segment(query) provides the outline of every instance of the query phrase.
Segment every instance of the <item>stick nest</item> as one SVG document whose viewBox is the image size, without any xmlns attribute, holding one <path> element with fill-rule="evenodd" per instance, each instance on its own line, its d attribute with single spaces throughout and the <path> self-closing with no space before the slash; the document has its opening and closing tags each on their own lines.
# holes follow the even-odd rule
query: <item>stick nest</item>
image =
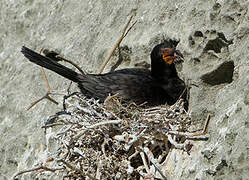
<svg viewBox="0 0 249 180">
<path fill-rule="evenodd" d="M 165 105 L 145 108 L 134 104 L 123 105 L 122 100 L 117 96 L 108 97 L 105 102 L 101 104 L 97 101 L 93 99 L 88 99 L 78 93 L 74 93 L 64 98 L 64 110 L 57 113 L 49 118 L 43 127 L 46 131 L 47 141 L 56 141 L 56 147 L 53 152 L 49 152 L 45 163 L 42 163 L 38 173 L 36 172 L 36 177 L 43 177 L 46 173 L 46 176 L 61 177 L 65 179 L 144 179 L 151 179 L 155 178 L 160 179 L 170 179 L 170 175 L 166 172 L 167 160 L 170 151 L 174 148 L 180 149 L 188 154 L 193 146 L 191 142 L 195 138 L 196 134 L 188 131 L 191 124 L 191 120 L 190 116 L 184 109 L 182 100 L 177 101 L 177 103 L 172 106 Z"/>
</svg>

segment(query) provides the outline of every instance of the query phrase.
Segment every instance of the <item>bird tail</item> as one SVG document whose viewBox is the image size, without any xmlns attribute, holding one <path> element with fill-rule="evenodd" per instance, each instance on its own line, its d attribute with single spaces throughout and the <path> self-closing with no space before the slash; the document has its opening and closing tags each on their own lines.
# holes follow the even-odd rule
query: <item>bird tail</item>
<svg viewBox="0 0 249 180">
<path fill-rule="evenodd" d="M 79 74 L 76 72 L 66 67 L 51 59 L 47 57 L 41 55 L 24 46 L 23 46 L 21 51 L 28 60 L 38 65 L 53 71 L 62 76 L 66 78 L 75 82 L 79 82 Z"/>
</svg>

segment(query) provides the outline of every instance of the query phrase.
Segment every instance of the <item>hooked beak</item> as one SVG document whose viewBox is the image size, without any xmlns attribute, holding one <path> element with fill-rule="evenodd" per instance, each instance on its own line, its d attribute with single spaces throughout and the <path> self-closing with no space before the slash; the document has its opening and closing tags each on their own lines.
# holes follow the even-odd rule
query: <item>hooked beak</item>
<svg viewBox="0 0 249 180">
<path fill-rule="evenodd" d="M 175 51 L 175 56 L 176 58 L 174 62 L 174 63 L 178 63 L 176 64 L 184 62 L 184 58 L 182 54 L 179 50 L 175 50 L 174 53 Z"/>
</svg>

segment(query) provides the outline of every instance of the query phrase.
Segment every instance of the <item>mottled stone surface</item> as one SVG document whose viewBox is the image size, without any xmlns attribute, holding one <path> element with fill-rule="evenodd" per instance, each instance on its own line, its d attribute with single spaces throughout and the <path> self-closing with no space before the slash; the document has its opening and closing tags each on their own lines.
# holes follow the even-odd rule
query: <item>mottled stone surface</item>
<svg viewBox="0 0 249 180">
<path fill-rule="evenodd" d="M 20 1 L 0 0 L 0 7 L 0 136 L 0 179 L 8 179 L 17 171 L 32 167 L 43 154 L 45 148 L 45 136 L 41 127 L 48 116 L 59 110 L 61 106 L 56 106 L 50 102 L 44 101 L 29 111 L 25 111 L 29 104 L 46 93 L 46 89 L 39 68 L 31 63 L 27 62 L 20 52 L 21 46 L 25 45 L 37 51 L 43 47 L 58 51 L 64 56 L 76 62 L 87 72 L 96 72 L 107 55 L 119 37 L 123 28 L 132 12 L 136 12 L 135 19 L 139 21 L 121 44 L 124 59 L 117 68 L 140 66 L 148 68 L 149 54 L 154 45 L 166 38 L 180 40 L 178 47 L 183 53 L 186 58 L 180 73 L 186 79 L 190 79 L 199 86 L 191 88 L 190 108 L 196 128 L 200 128 L 209 112 L 212 116 L 209 128 L 210 138 L 208 142 L 196 142 L 189 156 L 177 150 L 172 151 L 169 160 L 168 170 L 175 179 L 248 179 L 249 169 L 249 124 L 249 0 L 240 0 L 192 1 L 191 0 L 177 1 L 168 0 L 164 1 L 140 1 L 88 0 L 55 1 L 29 0 Z M 53 89 L 62 90 L 70 83 L 57 75 L 47 72 L 48 78 Z M 117 53 L 109 64 L 107 71 L 117 62 Z M 62 97 L 58 96 L 54 98 L 60 101 Z M 25 179 L 33 179 L 27 175 Z"/>
</svg>

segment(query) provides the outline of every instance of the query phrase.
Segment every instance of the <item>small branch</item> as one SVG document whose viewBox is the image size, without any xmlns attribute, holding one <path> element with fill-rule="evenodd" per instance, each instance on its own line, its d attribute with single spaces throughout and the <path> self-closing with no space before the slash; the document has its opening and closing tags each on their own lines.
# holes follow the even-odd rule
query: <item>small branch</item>
<svg viewBox="0 0 249 180">
<path fill-rule="evenodd" d="M 69 146 L 71 146 L 71 145 L 74 141 L 79 139 L 82 135 L 84 135 L 87 130 L 95 128 L 99 126 L 102 126 L 110 124 L 119 124 L 123 121 L 121 120 L 109 120 L 111 121 L 106 121 L 98 123 L 95 124 L 87 127 L 83 130 L 80 131 L 73 137 L 72 138 L 70 141 Z"/>
<path fill-rule="evenodd" d="M 133 144 L 142 136 L 143 136 L 147 129 L 148 128 L 145 128 L 137 134 L 132 136 L 130 138 L 132 137 L 132 139 L 126 144 L 125 149 L 127 152 Z"/>
<path fill-rule="evenodd" d="M 208 134 L 206 135 L 200 135 L 191 137 L 190 135 L 190 137 L 186 137 L 186 139 L 196 141 L 207 141 L 209 139 L 209 135 Z"/>
<path fill-rule="evenodd" d="M 52 127 L 57 126 L 65 125 L 65 123 L 54 123 L 52 124 L 43 126 L 40 128 L 48 128 Z"/>
<path fill-rule="evenodd" d="M 48 90 L 46 94 L 41 98 L 37 100 L 32 103 L 31 104 L 27 109 L 28 110 L 29 110 L 42 100 L 45 99 L 47 99 L 57 105 L 60 104 L 48 95 L 52 94 L 51 93 L 51 89 L 47 79 L 47 76 L 46 75 L 43 67 L 40 67 L 41 72 L 47 88 Z M 41 53 L 43 49 L 41 49 L 40 52 Z"/>
<path fill-rule="evenodd" d="M 85 173 L 80 169 L 79 169 L 73 165 L 69 163 L 64 160 L 59 160 L 59 162 L 61 162 L 70 169 L 78 172 L 82 175 L 80 176 L 86 177 L 84 176 L 88 176 L 90 179 L 94 180 L 98 180 L 91 175 L 87 173 Z"/>
<path fill-rule="evenodd" d="M 69 60 L 64 58 L 59 55 L 57 55 L 56 58 L 58 58 L 63 61 L 67 62 L 77 68 L 80 72 L 80 73 L 84 75 L 85 74 L 86 74 L 77 64 Z"/>
<path fill-rule="evenodd" d="M 140 152 L 140 155 L 142 159 L 145 169 L 148 175 L 150 172 L 150 170 L 147 162 L 145 158 L 144 152 Z"/>
<path fill-rule="evenodd" d="M 65 168 L 50 168 L 43 166 L 39 166 L 39 167 L 26 170 L 18 172 L 18 173 L 14 175 L 12 179 L 15 180 L 17 176 L 30 172 L 41 170 L 53 172 L 60 170 L 62 170 Z"/>
<path fill-rule="evenodd" d="M 209 136 L 208 135 L 200 136 L 203 134 L 199 132 L 192 133 L 188 132 L 183 132 L 171 130 L 170 130 L 168 131 L 167 132 L 167 133 L 173 135 L 182 136 L 186 138 L 186 139 L 197 140 L 207 140 Z"/>
<path fill-rule="evenodd" d="M 192 145 L 188 144 L 181 144 L 176 142 L 171 136 L 172 135 L 168 135 L 168 139 L 171 144 L 177 149 L 179 149 L 183 150 L 187 152 L 189 152 L 190 148 L 191 150 Z"/>
<path fill-rule="evenodd" d="M 96 175 L 96 177 L 95 175 L 96 179 L 101 179 L 101 170 L 103 165 L 101 164 L 103 163 L 101 159 L 100 158 L 97 166 Z"/>
<path fill-rule="evenodd" d="M 48 90 L 49 93 L 51 90 L 50 86 L 48 82 L 47 77 L 46 75 L 43 67 L 40 67 L 41 72 L 44 80 L 47 88 Z"/>
<path fill-rule="evenodd" d="M 78 65 L 71 61 L 67 59 L 66 59 L 57 53 L 58 52 L 51 51 L 47 49 L 41 49 L 40 53 L 42 52 L 44 55 L 52 60 L 59 62 L 60 61 L 64 61 L 72 65 L 78 69 L 82 74 L 86 74 L 84 72 Z"/>
<path fill-rule="evenodd" d="M 46 75 L 43 67 L 40 67 L 41 72 L 44 80 L 46 84 L 46 86 L 48 90 L 49 93 L 51 89 L 47 79 L 47 76 Z M 43 50 L 41 47 L 40 51 L 40 55 L 41 54 Z"/>
<path fill-rule="evenodd" d="M 129 28 L 126 32 L 124 36 L 125 37 L 126 37 L 130 30 L 134 27 L 137 22 L 136 20 Z"/>
<path fill-rule="evenodd" d="M 131 21 L 134 16 L 133 14 L 129 19 L 127 23 L 122 32 L 122 35 L 121 36 L 118 40 L 115 45 L 112 49 L 102 65 L 101 66 L 98 72 L 98 74 L 101 74 L 103 71 L 105 67 L 109 61 L 115 50 L 120 44 L 121 42 L 130 30 L 131 28 L 127 31 L 126 31 Z M 131 27 L 132 27 L 135 25 L 133 24 Z"/>
<path fill-rule="evenodd" d="M 208 127 L 210 120 L 211 116 L 209 113 L 206 119 L 202 133 L 203 134 L 207 134 L 208 132 Z"/>
<path fill-rule="evenodd" d="M 147 156 L 149 160 L 154 166 L 155 168 L 160 174 L 163 178 L 163 179 L 168 180 L 170 179 L 169 175 L 167 173 L 166 176 L 163 174 L 161 165 L 156 161 L 158 160 L 155 160 L 153 153 L 150 151 L 148 147 L 144 147 L 143 150 Z M 165 173 L 167 172 L 165 171 L 164 171 Z"/>
<path fill-rule="evenodd" d="M 189 88 L 186 86 L 183 91 L 178 98 L 178 100 L 180 100 L 184 94 Z"/>
<path fill-rule="evenodd" d="M 31 103 L 31 104 L 26 110 L 28 111 L 29 110 L 38 103 L 46 97 L 44 95 L 43 97 Z"/>
<path fill-rule="evenodd" d="M 57 105 L 59 104 L 59 103 L 50 97 L 48 93 L 46 97 L 49 101 L 50 101 Z"/>
<path fill-rule="evenodd" d="M 28 110 L 29 110 L 38 103 L 42 100 L 44 99 L 48 99 L 49 100 L 55 104 L 58 105 L 59 103 L 50 97 L 49 94 L 52 94 L 48 92 L 47 91 L 46 95 L 41 98 L 37 100 L 32 103 L 31 104 L 27 109 Z"/>
<path fill-rule="evenodd" d="M 183 132 L 171 130 L 164 129 L 166 130 L 168 134 L 182 136 L 186 138 L 186 139 L 193 140 L 208 140 L 209 136 L 207 133 L 208 133 L 208 127 L 210 120 L 211 116 L 212 115 L 208 114 L 207 118 L 206 118 L 203 130 L 195 132 Z"/>
</svg>

